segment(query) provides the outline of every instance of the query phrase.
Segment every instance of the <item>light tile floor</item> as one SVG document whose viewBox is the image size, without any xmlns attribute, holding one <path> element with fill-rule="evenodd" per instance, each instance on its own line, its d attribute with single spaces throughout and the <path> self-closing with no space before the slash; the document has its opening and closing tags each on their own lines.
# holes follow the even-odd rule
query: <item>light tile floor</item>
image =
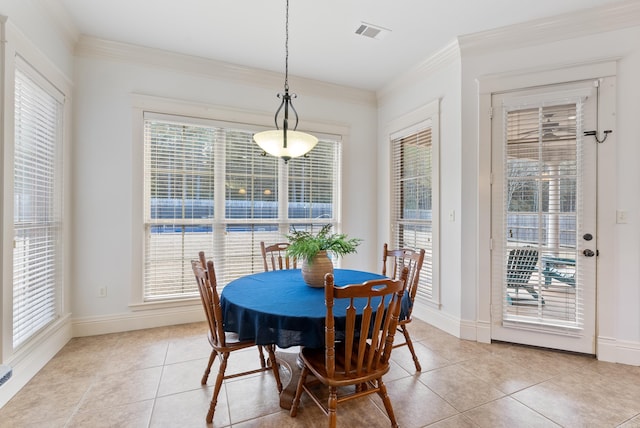
<svg viewBox="0 0 640 428">
<path fill-rule="evenodd" d="M 416 319 L 409 327 L 423 368 L 422 373 L 416 373 L 407 347 L 393 350 L 393 365 L 385 380 L 400 427 L 640 427 L 640 367 L 600 362 L 590 357 L 499 343 L 488 345 L 458 339 Z M 206 427 L 205 418 L 218 365 L 217 361 L 206 387 L 199 383 L 210 352 L 204 322 L 170 327 L 72 339 L 0 412 L 0 427 Z M 295 419 L 279 407 L 272 374 L 268 372 L 226 381 L 221 392 L 214 420 L 215 427 L 325 427 L 326 420 L 317 407 L 304 397 Z M 338 407 L 338 427 L 390 427 L 380 400 L 375 396 L 345 403 Z M 228 372 L 257 363 L 257 351 L 251 349 L 231 355 Z"/>
</svg>

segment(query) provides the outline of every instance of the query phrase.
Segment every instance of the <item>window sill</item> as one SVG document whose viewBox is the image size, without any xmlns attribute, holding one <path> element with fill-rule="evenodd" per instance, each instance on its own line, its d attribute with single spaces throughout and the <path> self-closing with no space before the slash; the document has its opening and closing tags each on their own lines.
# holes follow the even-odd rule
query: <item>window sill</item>
<svg viewBox="0 0 640 428">
<path fill-rule="evenodd" d="M 182 307 L 200 305 L 201 303 L 200 299 L 196 297 L 192 298 L 175 300 L 166 300 L 154 302 L 135 303 L 129 304 L 129 308 L 133 311 L 142 311 L 147 310 L 162 309 Z"/>
</svg>

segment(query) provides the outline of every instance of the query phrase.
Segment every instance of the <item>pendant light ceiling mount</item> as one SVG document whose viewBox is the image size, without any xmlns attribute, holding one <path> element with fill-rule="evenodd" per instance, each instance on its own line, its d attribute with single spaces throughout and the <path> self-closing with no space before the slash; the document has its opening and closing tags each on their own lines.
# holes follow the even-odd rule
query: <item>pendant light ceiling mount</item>
<svg viewBox="0 0 640 428">
<path fill-rule="evenodd" d="M 275 114 L 274 118 L 276 129 L 256 133 L 253 138 L 260 148 L 264 151 L 263 155 L 269 154 L 283 159 L 286 163 L 292 158 L 305 155 L 314 148 L 318 141 L 316 137 L 296 130 L 298 123 L 298 115 L 292 103 L 292 99 L 298 95 L 289 93 L 288 76 L 288 58 L 289 54 L 288 50 L 289 32 L 289 0 L 286 0 L 285 39 L 285 72 L 284 93 L 278 93 L 277 97 L 282 99 L 281 103 Z M 295 118 L 295 122 L 293 129 L 289 129 L 289 110 L 291 110 Z M 278 123 L 278 117 L 281 112 L 283 113 L 282 128 Z"/>
</svg>

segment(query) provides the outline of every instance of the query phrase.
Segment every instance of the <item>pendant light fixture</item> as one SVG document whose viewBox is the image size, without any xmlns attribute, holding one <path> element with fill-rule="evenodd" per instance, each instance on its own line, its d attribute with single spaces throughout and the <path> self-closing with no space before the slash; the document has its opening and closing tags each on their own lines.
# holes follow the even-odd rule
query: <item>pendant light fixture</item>
<svg viewBox="0 0 640 428">
<path fill-rule="evenodd" d="M 284 93 L 278 93 L 277 97 L 283 99 L 275 114 L 275 121 L 276 129 L 256 133 L 253 138 L 260 148 L 267 154 L 282 158 L 287 163 L 290 159 L 304 155 L 314 148 L 318 141 L 316 137 L 296 130 L 298 123 L 298 115 L 292 103 L 292 98 L 296 98 L 297 94 L 289 94 L 288 75 L 288 65 L 289 17 L 289 0 L 286 1 L 285 40 L 285 72 Z M 289 127 L 289 110 L 292 111 L 295 117 L 295 124 L 291 130 Z M 283 114 L 282 127 L 278 126 L 278 116 L 281 112 L 284 108 Z"/>
</svg>

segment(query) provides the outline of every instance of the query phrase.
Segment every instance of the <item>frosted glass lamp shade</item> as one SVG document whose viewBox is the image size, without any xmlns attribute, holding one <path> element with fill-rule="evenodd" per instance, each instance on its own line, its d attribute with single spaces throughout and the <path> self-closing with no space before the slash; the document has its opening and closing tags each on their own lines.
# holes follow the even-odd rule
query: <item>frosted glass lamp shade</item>
<svg viewBox="0 0 640 428">
<path fill-rule="evenodd" d="M 292 158 L 300 157 L 307 153 L 315 147 L 319 140 L 312 135 L 297 131 L 287 130 L 287 147 L 284 147 L 283 136 L 283 130 L 270 130 L 257 133 L 253 137 L 258 146 L 267 153 L 276 157 L 280 157 L 287 161 Z"/>
</svg>

